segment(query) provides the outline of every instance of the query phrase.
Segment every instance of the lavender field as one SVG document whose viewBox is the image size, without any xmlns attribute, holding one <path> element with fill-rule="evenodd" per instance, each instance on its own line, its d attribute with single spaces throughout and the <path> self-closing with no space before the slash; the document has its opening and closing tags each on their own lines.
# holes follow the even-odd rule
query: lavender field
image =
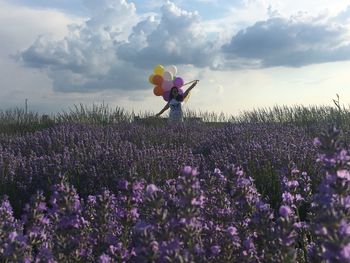
<svg viewBox="0 0 350 263">
<path fill-rule="evenodd" d="M 350 262 L 350 159 L 347 115 L 323 115 L 319 112 L 310 110 L 304 119 L 285 110 L 280 115 L 262 114 L 246 113 L 243 119 L 229 122 L 213 123 L 204 122 L 194 123 L 147 125 L 128 122 L 126 118 L 100 124 L 77 121 L 80 117 L 57 121 L 41 122 L 34 126 L 17 122 L 3 122 L 0 139 L 0 262 Z M 31 114 L 33 125 L 37 117 Z M 16 127 L 22 128 L 21 132 L 16 132 Z M 293 116 L 288 121 L 285 116 Z"/>
</svg>

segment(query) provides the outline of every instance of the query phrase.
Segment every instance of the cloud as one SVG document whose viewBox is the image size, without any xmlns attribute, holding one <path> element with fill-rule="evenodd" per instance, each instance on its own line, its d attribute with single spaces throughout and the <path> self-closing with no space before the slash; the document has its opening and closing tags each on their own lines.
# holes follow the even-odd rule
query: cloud
<svg viewBox="0 0 350 263">
<path fill-rule="evenodd" d="M 243 12 L 238 20 L 220 20 L 203 21 L 197 11 L 190 12 L 180 8 L 170 1 L 165 1 L 158 13 L 139 15 L 134 4 L 125 0 L 82 0 L 89 18 L 79 23 L 71 24 L 65 37 L 56 39 L 44 34 L 39 36 L 30 46 L 19 53 L 18 57 L 27 67 L 45 70 L 53 83 L 54 90 L 64 92 L 94 92 L 104 90 L 142 91 L 150 88 L 147 81 L 149 75 L 156 64 L 186 66 L 219 70 L 230 70 L 246 68 L 257 68 L 279 66 L 300 67 L 305 65 L 350 59 L 349 34 L 347 27 L 350 8 L 332 17 L 322 16 L 311 17 L 304 14 L 297 14 L 288 19 L 281 16 L 278 9 L 271 5 L 263 12 L 255 7 L 254 12 L 261 12 L 258 17 L 260 21 L 253 23 L 250 19 L 247 27 L 247 10 L 236 10 L 235 14 Z M 247 5 L 251 6 L 257 1 L 247 1 Z M 231 24 L 235 31 L 227 30 Z M 208 24 L 212 25 L 210 29 L 204 28 Z M 223 26 L 224 21 L 231 21 Z"/>
<path fill-rule="evenodd" d="M 201 68 L 209 65 L 215 55 L 215 51 L 214 44 L 209 41 L 205 33 L 199 16 L 197 12 L 189 12 L 181 9 L 172 2 L 168 1 L 162 6 L 159 23 L 153 17 L 139 23 L 135 28 L 129 39 L 129 42 L 122 45 L 118 48 L 118 53 L 121 58 L 132 63 L 137 67 L 151 67 L 155 62 L 163 64 L 191 64 Z"/>
<path fill-rule="evenodd" d="M 68 29 L 69 33 L 63 39 L 55 40 L 48 35 L 40 35 L 31 46 L 19 54 L 20 60 L 28 67 L 38 68 L 47 70 L 48 74 L 53 81 L 54 90 L 67 92 L 70 91 L 97 91 L 103 89 L 113 89 L 117 88 L 124 89 L 128 81 L 134 80 L 134 85 L 127 85 L 134 88 L 140 83 L 140 79 L 135 78 L 135 71 L 138 73 L 136 69 L 128 69 L 128 63 L 120 60 L 116 53 L 117 47 L 123 43 L 129 35 L 133 26 L 137 21 L 136 9 L 133 3 L 129 4 L 124 0 L 85 0 L 85 4 L 88 9 L 91 16 L 88 20 L 80 24 L 71 24 Z"/>
<path fill-rule="evenodd" d="M 331 17 L 324 22 L 324 17 L 312 18 L 302 14 L 287 19 L 279 17 L 274 17 L 267 20 L 258 22 L 248 28 L 241 30 L 233 36 L 230 42 L 222 47 L 226 59 L 225 66 L 232 64 L 239 60 L 244 59 L 251 62 L 251 67 L 265 67 L 280 66 L 299 67 L 312 64 L 346 60 L 350 59 L 349 31 L 345 23 L 335 23 Z"/>
<path fill-rule="evenodd" d="M 161 7 L 160 17 L 152 15 L 142 19 L 136 13 L 136 6 L 132 3 L 128 3 L 124 0 L 85 0 L 85 4 L 89 11 L 91 18 L 80 24 L 73 24 L 69 26 L 69 34 L 61 40 L 54 40 L 46 35 L 40 35 L 31 46 L 18 55 L 25 66 L 47 70 L 48 74 L 53 81 L 54 90 L 64 92 L 77 91 L 84 92 L 113 89 L 126 90 L 142 90 L 148 87 L 146 81 L 155 64 L 167 65 L 172 64 L 191 64 L 200 67 L 204 67 L 211 63 L 211 59 L 215 53 L 211 43 L 207 41 L 206 37 L 202 30 L 199 15 L 195 12 L 188 12 L 179 8 L 174 4 L 168 1 Z"/>
<path fill-rule="evenodd" d="M 347 21 L 345 22 L 350 22 L 350 4 L 346 9 L 340 12 L 339 13 L 334 19 L 334 21 L 338 22 L 342 22 Z"/>
</svg>

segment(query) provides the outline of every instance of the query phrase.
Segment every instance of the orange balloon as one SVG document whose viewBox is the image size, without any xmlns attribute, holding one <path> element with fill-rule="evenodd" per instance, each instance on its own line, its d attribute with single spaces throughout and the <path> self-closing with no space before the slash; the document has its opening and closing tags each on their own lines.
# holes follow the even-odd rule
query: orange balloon
<svg viewBox="0 0 350 263">
<path fill-rule="evenodd" d="M 154 75 L 153 79 L 151 80 L 153 80 L 153 84 L 158 86 L 162 86 L 161 85 L 163 81 L 163 77 L 159 75 Z"/>
<path fill-rule="evenodd" d="M 164 91 L 160 86 L 156 86 L 153 90 L 153 93 L 157 96 L 162 96 L 164 92 Z"/>
<path fill-rule="evenodd" d="M 153 81 L 153 77 L 156 75 L 152 74 L 149 76 L 149 81 L 151 84 L 155 84 Z"/>
</svg>

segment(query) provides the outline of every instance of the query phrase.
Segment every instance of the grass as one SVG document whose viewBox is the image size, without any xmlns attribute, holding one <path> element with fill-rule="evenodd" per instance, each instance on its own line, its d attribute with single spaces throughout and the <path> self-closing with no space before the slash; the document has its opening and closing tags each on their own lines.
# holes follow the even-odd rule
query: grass
<svg viewBox="0 0 350 263">
<path fill-rule="evenodd" d="M 150 112 L 144 112 L 137 115 L 133 112 L 129 112 L 119 107 L 111 108 L 107 105 L 102 104 L 100 105 L 93 104 L 91 107 L 81 104 L 70 108 L 68 112 L 63 111 L 54 115 L 41 114 L 34 112 L 28 112 L 24 109 L 18 108 L 4 110 L 0 110 L 0 133 L 10 135 L 23 134 L 50 127 L 56 124 L 69 122 L 96 125 L 105 125 L 121 123 L 132 123 L 136 118 L 143 119 L 147 119 L 150 125 L 155 125 L 160 123 L 164 123 L 164 117 L 160 118 L 154 118 L 154 113 Z M 335 107 L 327 106 L 304 106 L 300 105 L 290 106 L 276 106 L 240 112 L 237 116 L 230 115 L 223 113 L 218 114 L 214 112 L 184 110 L 184 119 L 199 119 L 206 123 L 285 123 L 301 126 L 308 128 L 316 124 L 335 123 L 344 130 L 349 130 L 350 126 L 350 111 L 344 107 L 340 107 L 339 96 L 337 100 L 333 100 Z"/>
</svg>

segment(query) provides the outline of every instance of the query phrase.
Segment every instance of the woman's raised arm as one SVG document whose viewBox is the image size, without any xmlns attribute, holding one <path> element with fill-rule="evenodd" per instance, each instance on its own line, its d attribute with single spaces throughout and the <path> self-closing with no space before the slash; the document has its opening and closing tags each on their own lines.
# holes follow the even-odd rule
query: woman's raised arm
<svg viewBox="0 0 350 263">
<path fill-rule="evenodd" d="M 183 98 L 185 99 L 188 95 L 191 90 L 196 86 L 199 81 L 200 80 L 195 80 L 191 86 L 184 92 Z"/>
</svg>

